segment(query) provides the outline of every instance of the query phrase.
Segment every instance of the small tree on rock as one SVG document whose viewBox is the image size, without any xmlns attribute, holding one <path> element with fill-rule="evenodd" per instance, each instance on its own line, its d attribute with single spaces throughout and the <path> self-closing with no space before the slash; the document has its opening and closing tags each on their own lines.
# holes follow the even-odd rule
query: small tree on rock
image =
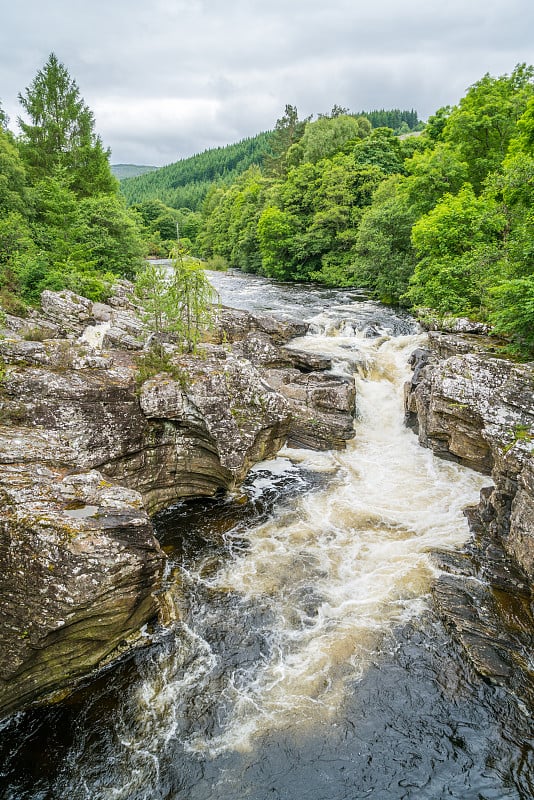
<svg viewBox="0 0 534 800">
<path fill-rule="evenodd" d="M 209 281 L 201 262 L 196 259 L 188 258 L 182 246 L 178 244 L 173 251 L 173 273 L 171 289 L 174 301 L 181 320 L 181 332 L 187 352 L 194 352 L 199 342 L 206 331 L 212 324 L 214 316 L 214 305 L 217 299 L 217 293 Z"/>
<path fill-rule="evenodd" d="M 195 352 L 198 344 L 213 321 L 215 312 L 214 306 L 218 296 L 216 291 L 210 283 L 200 261 L 187 257 L 182 246 L 178 245 L 173 252 L 172 271 L 161 265 L 149 263 L 139 275 L 136 282 L 136 294 L 142 304 L 144 321 L 155 336 L 155 348 L 160 356 L 164 354 L 160 343 L 164 334 L 173 333 L 177 335 L 184 350 L 190 353 Z"/>
</svg>

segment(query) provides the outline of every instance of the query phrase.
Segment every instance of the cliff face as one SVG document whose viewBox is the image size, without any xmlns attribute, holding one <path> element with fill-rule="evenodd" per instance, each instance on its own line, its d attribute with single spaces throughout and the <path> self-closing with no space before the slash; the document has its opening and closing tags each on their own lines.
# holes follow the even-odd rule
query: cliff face
<svg viewBox="0 0 534 800">
<path fill-rule="evenodd" d="M 407 413 L 416 421 L 420 443 L 431 448 L 438 454 L 458 461 L 483 473 L 491 474 L 495 487 L 484 497 L 485 517 L 491 514 L 492 528 L 510 554 L 515 557 L 530 579 L 534 581 L 534 497 L 532 480 L 534 441 L 534 365 L 518 364 L 496 357 L 483 346 L 483 340 L 470 340 L 449 335 L 429 333 L 429 353 L 425 356 L 426 364 L 416 368 L 414 380 L 407 390 L 406 401 Z"/>
<path fill-rule="evenodd" d="M 529 654 L 533 643 L 532 589 L 534 572 L 534 364 L 517 364 L 496 356 L 489 341 L 482 337 L 429 333 L 429 350 L 416 352 L 413 357 L 414 376 L 405 393 L 408 422 L 417 430 L 421 444 L 431 448 L 440 456 L 455 460 L 490 476 L 494 484 L 482 491 L 478 507 L 466 510 L 475 536 L 464 553 L 456 557 L 443 554 L 439 560 L 444 573 L 435 585 L 435 595 L 442 612 L 456 631 L 478 669 L 496 680 L 506 679 L 532 701 L 534 697 L 534 675 Z"/>
<path fill-rule="evenodd" d="M 151 339 L 135 312 L 128 284 L 121 283 L 109 305 L 94 303 L 70 293 L 43 292 L 42 312 L 24 320 L 8 316 L 0 349 L 0 489 L 3 511 L 0 527 L 0 646 L 6 655 L 0 668 L 0 716 L 64 690 L 104 662 L 132 646 L 141 626 L 157 614 L 164 560 L 148 516 L 184 497 L 207 495 L 238 485 L 254 462 L 273 456 L 289 437 L 309 447 L 341 446 L 352 434 L 354 383 L 322 374 L 329 363 L 309 363 L 305 354 L 287 353 L 286 342 L 306 329 L 302 324 L 285 325 L 270 318 L 224 310 L 212 343 L 205 346 L 200 357 L 184 356 L 172 341 L 165 343 L 167 371 L 139 378 L 138 354 Z M 90 343 L 101 339 L 105 349 L 95 349 Z"/>
<path fill-rule="evenodd" d="M 109 484 L 98 471 L 66 475 L 62 470 L 42 462 L 24 463 L 19 462 L 3 466 L 0 473 L 2 516 L 0 527 L 0 646 L 3 654 L 0 669 L 0 692 L 2 713 L 9 713 L 47 693 L 58 690 L 88 673 L 136 632 L 158 610 L 154 591 L 159 586 L 163 559 L 138 492 Z M 20 443 L 28 433 L 17 432 Z"/>
</svg>

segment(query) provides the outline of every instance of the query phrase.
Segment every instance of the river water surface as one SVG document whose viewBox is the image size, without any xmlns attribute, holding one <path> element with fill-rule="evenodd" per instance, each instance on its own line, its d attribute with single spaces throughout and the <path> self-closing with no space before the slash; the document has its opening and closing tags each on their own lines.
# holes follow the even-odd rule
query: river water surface
<svg viewBox="0 0 534 800">
<path fill-rule="evenodd" d="M 208 800 L 317 800 L 400 799 L 523 800 L 534 797 L 531 723 L 525 709 L 509 690 L 491 685 L 477 676 L 435 614 L 429 592 L 436 570 L 431 551 L 459 549 L 469 536 L 462 509 L 475 501 L 488 479 L 456 465 L 436 459 L 403 424 L 402 389 L 410 353 L 425 340 L 411 320 L 366 299 L 358 292 L 278 285 L 250 276 L 214 273 L 211 277 L 226 305 L 311 321 L 310 332 L 293 345 L 332 356 L 334 373 L 356 374 L 358 407 L 354 438 L 345 451 L 321 453 L 286 448 L 277 459 L 257 465 L 235 496 L 180 504 L 157 516 L 157 532 L 168 555 L 167 598 L 181 620 L 164 630 L 146 631 L 148 645 L 52 709 L 21 714 L 4 725 L 0 747 L 0 792 L 8 800 Z"/>
</svg>

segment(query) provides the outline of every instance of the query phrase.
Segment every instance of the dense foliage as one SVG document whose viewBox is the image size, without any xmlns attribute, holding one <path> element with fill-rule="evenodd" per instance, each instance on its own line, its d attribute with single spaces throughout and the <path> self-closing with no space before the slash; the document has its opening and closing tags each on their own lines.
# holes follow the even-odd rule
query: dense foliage
<svg viewBox="0 0 534 800">
<path fill-rule="evenodd" d="M 373 128 L 386 127 L 393 129 L 397 133 L 407 133 L 407 132 L 421 129 L 424 125 L 419 121 L 417 111 L 413 109 L 409 110 L 393 109 L 382 109 L 365 112 L 367 111 L 362 111 L 360 116 L 365 116 L 370 122 Z"/>
<path fill-rule="evenodd" d="M 205 197 L 214 183 L 229 184 L 240 174 L 253 164 L 260 164 L 270 148 L 271 133 L 261 133 L 256 136 L 225 147 L 214 148 L 157 170 L 137 177 L 125 179 L 121 183 L 121 190 L 129 204 L 137 204 L 149 200 L 158 199 L 171 208 L 186 208 L 193 211 L 200 210 Z"/>
<path fill-rule="evenodd" d="M 328 116 L 299 122 L 294 108 L 289 106 L 278 126 L 278 150 L 269 170 L 249 169 L 230 186 L 213 188 L 204 202 L 202 227 L 196 241 L 199 252 L 207 257 L 221 256 L 232 266 L 284 280 L 310 280 L 332 285 L 359 285 L 384 302 L 433 309 L 439 313 L 467 314 L 492 323 L 496 331 L 508 339 L 512 350 L 527 357 L 534 356 L 534 70 L 521 64 L 510 74 L 496 78 L 486 75 L 471 87 L 456 106 L 439 109 L 419 136 L 397 137 L 391 127 L 399 128 L 396 112 L 374 112 L 357 117 L 337 108 Z M 416 116 L 400 120 L 417 127 Z M 389 127 L 370 127 L 385 120 Z"/>
<path fill-rule="evenodd" d="M 103 299 L 116 275 L 133 276 L 145 252 L 141 237 L 141 225 L 134 213 L 128 210 L 109 167 L 109 154 L 94 131 L 93 115 L 81 97 L 77 85 L 55 55 L 51 54 L 46 64 L 23 94 L 18 95 L 27 118 L 18 120 L 22 133 L 17 139 L 8 130 L 5 115 L 0 113 L 0 302 L 5 310 L 23 314 L 26 303 L 36 302 L 44 288 L 58 290 L 69 288 L 94 299 Z"/>
</svg>

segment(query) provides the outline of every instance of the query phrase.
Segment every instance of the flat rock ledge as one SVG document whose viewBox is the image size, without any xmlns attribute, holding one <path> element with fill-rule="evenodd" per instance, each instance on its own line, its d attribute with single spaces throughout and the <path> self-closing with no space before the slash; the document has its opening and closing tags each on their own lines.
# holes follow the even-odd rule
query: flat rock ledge
<svg viewBox="0 0 534 800">
<path fill-rule="evenodd" d="M 493 340 L 471 332 L 467 335 L 437 332 L 429 332 L 428 349 L 417 350 L 412 357 L 413 379 L 405 388 L 405 405 L 408 423 L 417 431 L 421 443 L 442 457 L 462 463 L 492 478 L 493 485 L 482 490 L 479 506 L 465 510 L 474 536 L 462 554 L 439 554 L 436 559 L 443 572 L 433 588 L 439 610 L 455 632 L 477 670 L 490 679 L 514 688 L 530 705 L 534 705 L 534 669 L 532 665 L 532 649 L 534 645 L 534 621 L 532 599 L 534 579 L 534 363 L 518 364 L 498 356 Z"/>
<path fill-rule="evenodd" d="M 165 561 L 149 516 L 183 498 L 209 495 L 238 486 L 254 463 L 274 456 L 286 442 L 318 449 L 341 447 L 353 436 L 354 381 L 331 375 L 329 360 L 290 349 L 288 341 L 306 332 L 304 323 L 291 324 L 223 308 L 213 335 L 197 357 L 182 354 L 171 336 L 162 344 L 168 357 L 165 371 L 140 378 L 139 365 L 152 339 L 139 317 L 131 285 L 122 280 L 108 304 L 94 303 L 71 292 L 43 292 L 41 309 L 23 319 L 6 315 L 0 343 L 0 486 L 3 512 L 0 528 L 0 647 L 4 654 L 0 668 L 0 717 L 63 695 L 94 671 L 137 645 L 142 626 L 158 617 Z"/>
</svg>

